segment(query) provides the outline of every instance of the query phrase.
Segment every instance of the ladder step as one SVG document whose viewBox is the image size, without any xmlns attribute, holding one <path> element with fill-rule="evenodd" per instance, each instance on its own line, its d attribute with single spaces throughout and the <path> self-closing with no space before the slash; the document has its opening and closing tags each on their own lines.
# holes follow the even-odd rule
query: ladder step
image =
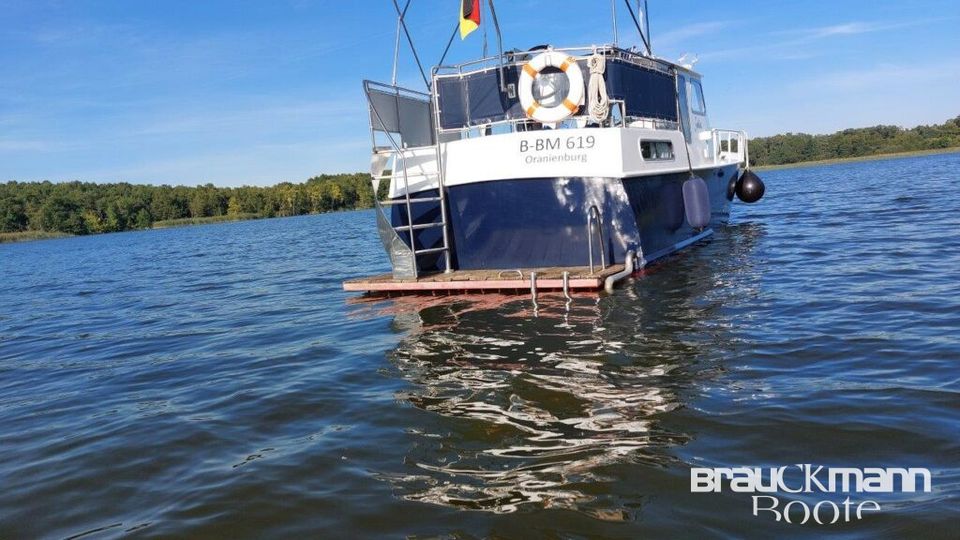
<svg viewBox="0 0 960 540">
<path fill-rule="evenodd" d="M 439 197 L 426 197 L 422 198 L 412 198 L 408 201 L 413 204 L 417 203 L 432 202 L 440 202 L 442 199 Z M 407 199 L 400 199 L 398 200 L 388 200 L 379 202 L 382 205 L 388 205 L 405 204 Z"/>
<path fill-rule="evenodd" d="M 431 222 L 433 223 L 421 224 L 416 224 L 412 226 L 407 226 L 403 225 L 395 227 L 394 229 L 401 232 L 405 231 L 414 230 L 420 230 L 438 227 L 443 227 L 447 224 L 443 222 Z"/>
<path fill-rule="evenodd" d="M 449 250 L 447 247 L 440 247 L 438 248 L 433 248 L 421 250 L 416 250 L 414 253 L 417 255 L 439 253 Z"/>
</svg>

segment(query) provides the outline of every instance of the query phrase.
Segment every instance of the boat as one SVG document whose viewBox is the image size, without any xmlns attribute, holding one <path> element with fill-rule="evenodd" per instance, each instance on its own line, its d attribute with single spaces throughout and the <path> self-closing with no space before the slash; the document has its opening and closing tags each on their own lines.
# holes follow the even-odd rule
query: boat
<svg viewBox="0 0 960 540">
<path fill-rule="evenodd" d="M 617 2 L 613 3 L 613 40 L 606 44 L 567 48 L 551 45 L 505 50 L 493 0 L 462 0 L 460 20 L 447 46 L 447 52 L 459 32 L 463 38 L 489 17 L 496 34 L 497 52 L 463 63 L 444 65 L 447 54 L 428 72 L 423 68 L 405 19 L 409 8 L 393 2 L 398 16 L 392 83 L 363 81 L 368 105 L 372 146 L 371 172 L 378 232 L 393 269 L 391 273 L 345 281 L 344 290 L 372 293 L 403 293 L 488 291 L 605 289 L 652 263 L 709 238 L 715 229 L 728 221 L 733 199 L 754 203 L 763 196 L 764 184 L 750 169 L 747 133 L 712 127 L 701 78 L 691 62 L 665 60 L 653 54 L 646 8 L 624 2 L 640 38 L 638 46 L 619 45 Z M 424 83 L 423 91 L 397 85 L 397 64 L 402 40 L 410 46 Z"/>
</svg>

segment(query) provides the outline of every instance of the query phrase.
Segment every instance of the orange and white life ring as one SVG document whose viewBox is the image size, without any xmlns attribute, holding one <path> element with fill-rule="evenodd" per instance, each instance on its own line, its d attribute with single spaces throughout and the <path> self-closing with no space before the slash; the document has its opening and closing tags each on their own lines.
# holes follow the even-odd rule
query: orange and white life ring
<svg viewBox="0 0 960 540">
<path fill-rule="evenodd" d="M 583 104 L 584 96 L 584 81 L 582 71 L 574 58 L 557 51 L 547 51 L 535 57 L 523 66 L 519 81 L 519 94 L 520 102 L 528 117 L 542 123 L 556 123 L 568 118 L 578 111 Z M 545 107 L 534 98 L 533 91 L 534 81 L 546 67 L 554 67 L 566 74 L 569 84 L 569 91 L 566 97 L 556 105 L 551 107 Z"/>
</svg>

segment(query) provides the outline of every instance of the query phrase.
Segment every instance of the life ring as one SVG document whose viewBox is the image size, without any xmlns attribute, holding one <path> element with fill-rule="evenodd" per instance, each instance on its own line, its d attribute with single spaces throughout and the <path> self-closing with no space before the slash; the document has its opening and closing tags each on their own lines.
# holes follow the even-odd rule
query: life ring
<svg viewBox="0 0 960 540">
<path fill-rule="evenodd" d="M 582 71 L 574 58 L 556 51 L 547 51 L 535 57 L 523 66 L 519 81 L 519 96 L 521 105 L 529 118 L 542 123 L 556 123 L 568 118 L 578 111 L 583 103 L 584 97 L 584 81 Z M 545 107 L 534 98 L 533 91 L 533 85 L 540 72 L 547 67 L 554 67 L 566 74 L 569 82 L 569 91 L 567 95 L 559 104 L 552 107 Z"/>
</svg>

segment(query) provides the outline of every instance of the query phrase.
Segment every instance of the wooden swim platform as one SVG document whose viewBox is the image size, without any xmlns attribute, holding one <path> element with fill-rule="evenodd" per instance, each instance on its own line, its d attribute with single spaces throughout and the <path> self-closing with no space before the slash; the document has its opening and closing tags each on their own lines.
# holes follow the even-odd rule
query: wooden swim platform
<svg viewBox="0 0 960 540">
<path fill-rule="evenodd" d="M 342 284 L 345 291 L 377 293 L 422 294 L 457 291 L 496 292 L 521 292 L 530 291 L 533 285 L 540 290 L 564 290 L 564 273 L 567 273 L 567 290 L 596 291 L 603 289 L 607 278 L 625 270 L 624 264 L 616 264 L 603 269 L 597 266 L 592 274 L 589 267 L 561 267 L 503 270 L 460 270 L 447 273 L 428 274 L 415 279 L 396 279 L 390 274 L 385 274 L 348 280 Z"/>
</svg>

